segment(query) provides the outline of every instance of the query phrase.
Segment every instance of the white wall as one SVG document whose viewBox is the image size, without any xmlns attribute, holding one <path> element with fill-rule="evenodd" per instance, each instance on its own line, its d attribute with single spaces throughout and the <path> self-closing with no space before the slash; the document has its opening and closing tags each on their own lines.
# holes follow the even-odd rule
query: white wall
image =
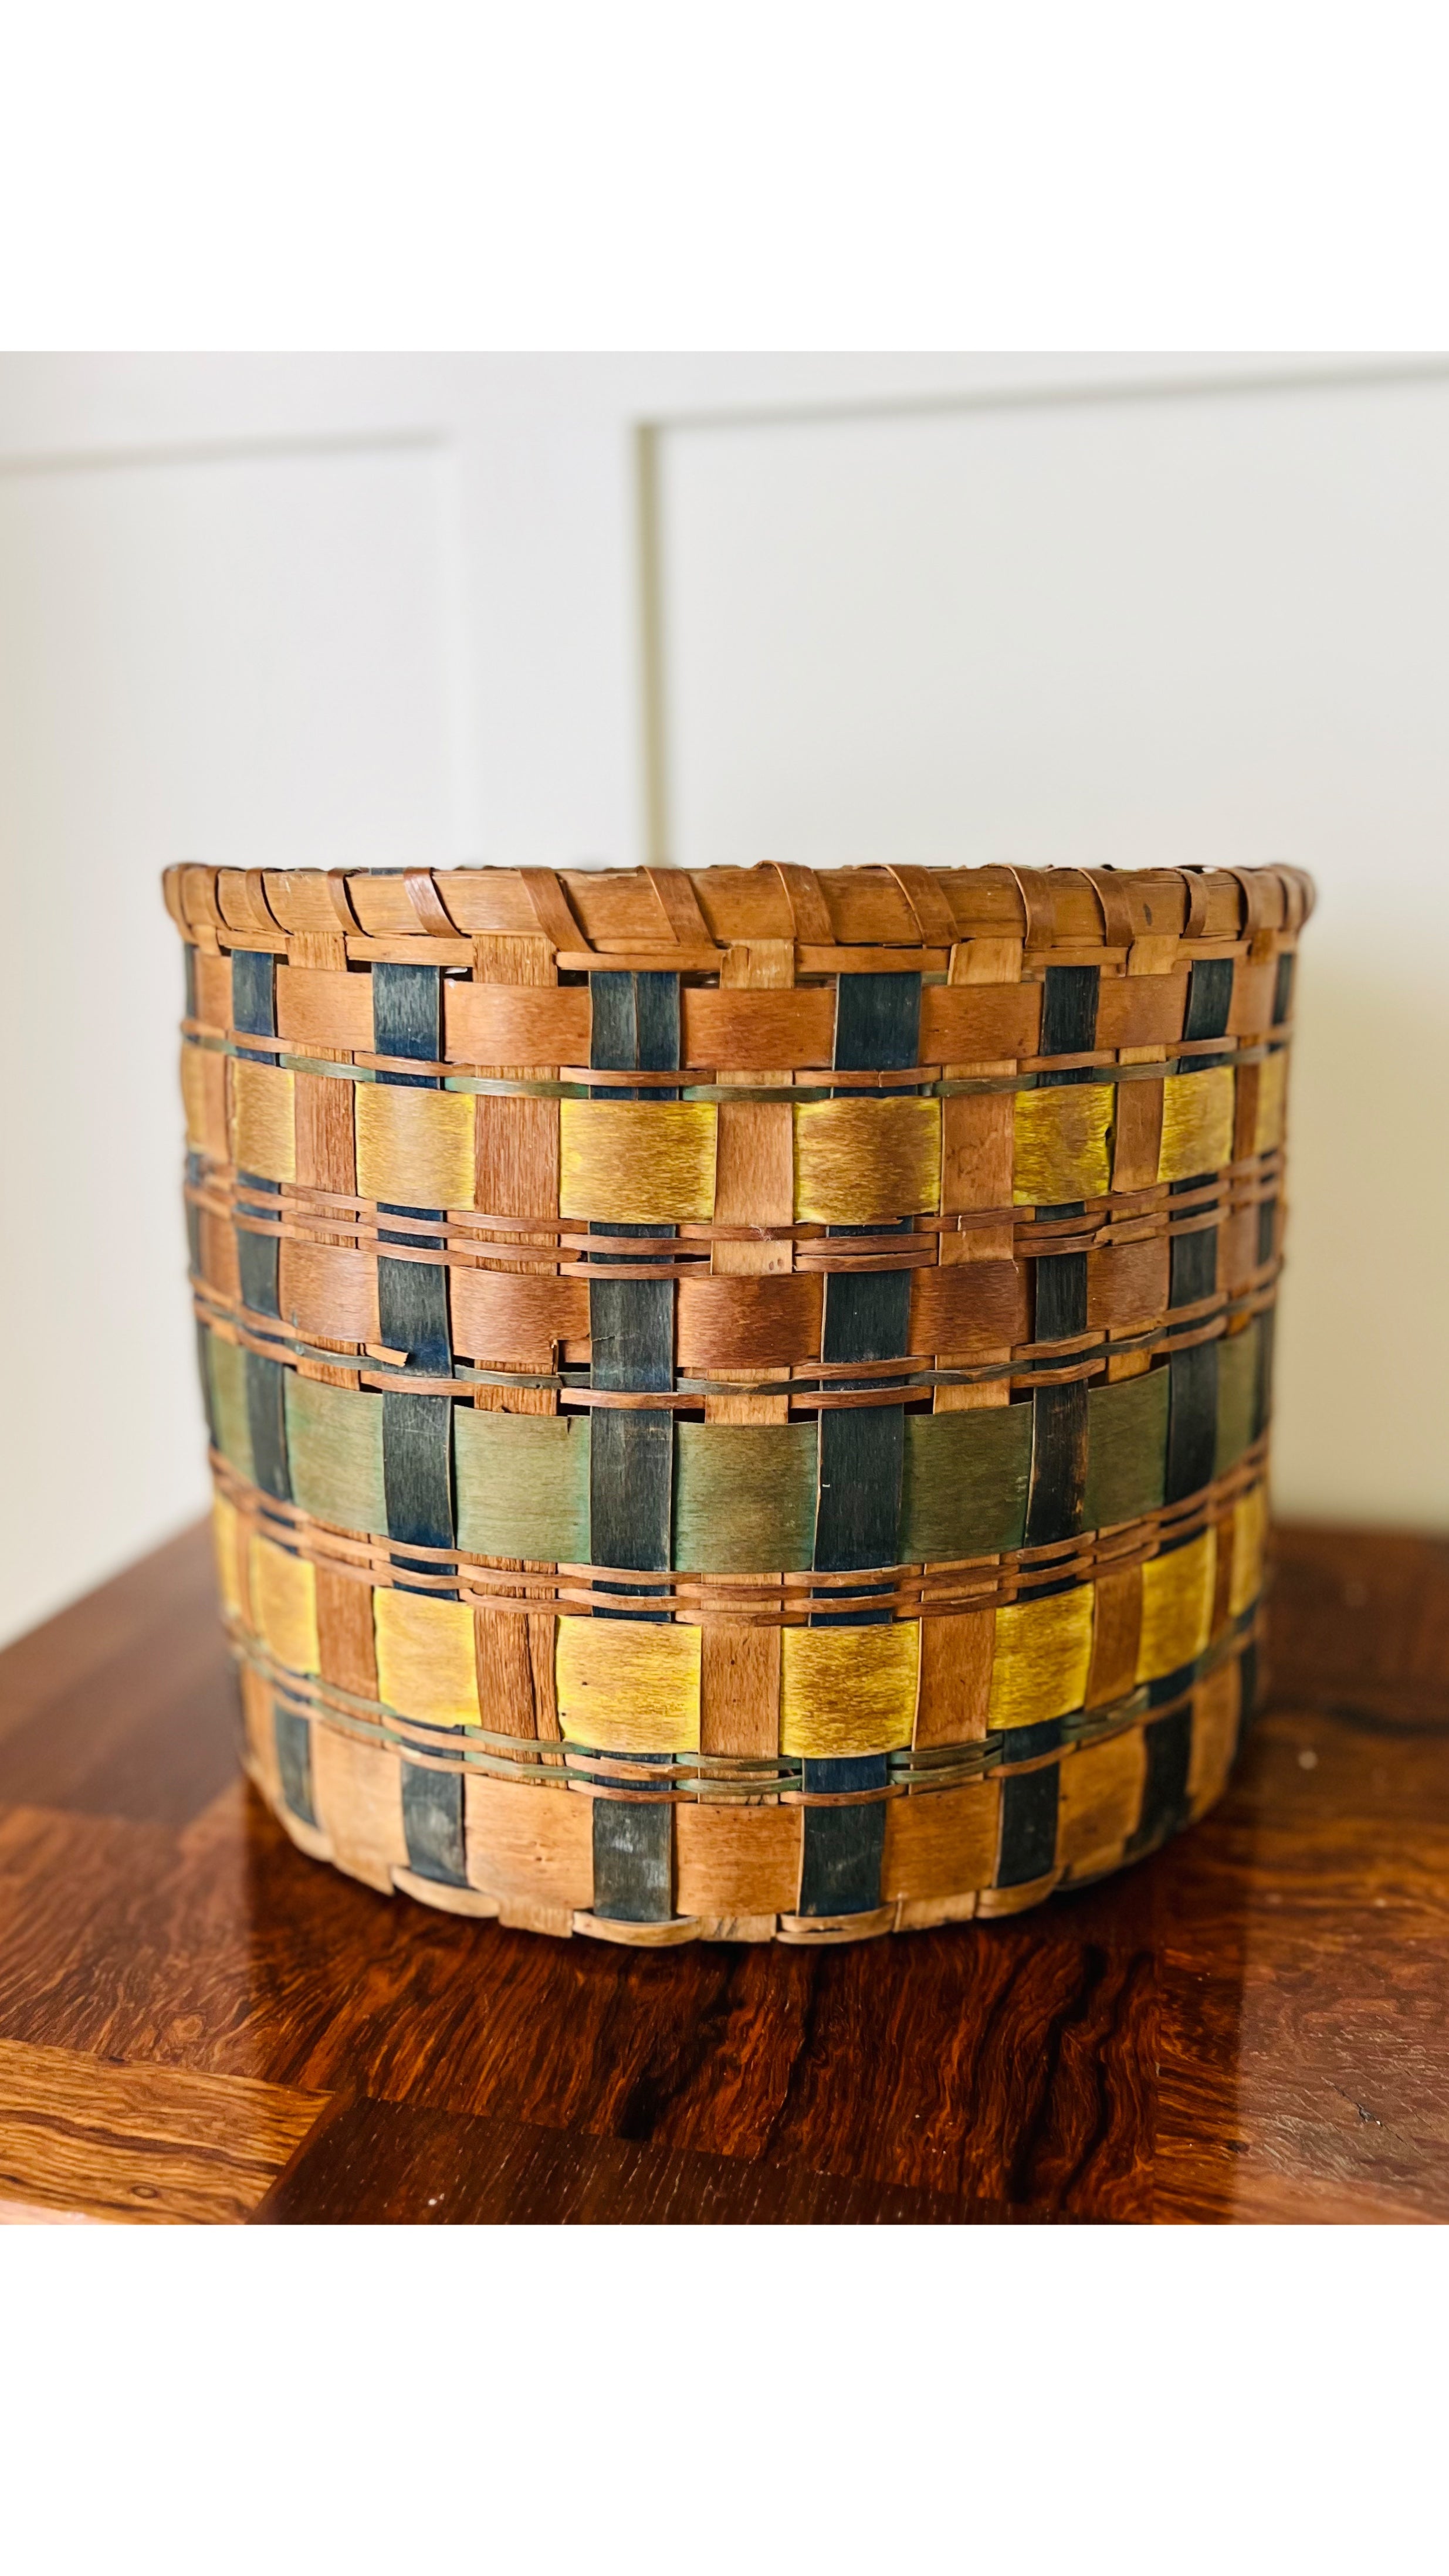
<svg viewBox="0 0 1449 2576">
<path fill-rule="evenodd" d="M 7 1355 L 0 1634 L 39 1618 L 187 1518 L 204 1497 L 182 1266 L 173 1059 L 180 969 L 155 879 L 170 858 L 297 864 L 700 858 L 1293 859 L 1324 886 L 1304 973 L 1277 1491 L 1287 1509 L 1447 1525 L 1445 1361 L 1432 1325 L 1446 1246 L 1437 1036 L 1446 971 L 1445 569 L 1449 394 L 1439 379 L 1220 395 L 1207 361 L 701 358 L 600 359 L 0 359 L 0 848 L 7 940 L 0 1343 Z M 1153 396 L 1058 401 L 1151 375 Z"/>
<path fill-rule="evenodd" d="M 444 571 L 438 487 L 448 468 L 436 450 L 381 450 L 334 457 L 281 456 L 0 478 L 0 847 L 3 851 L 7 1005 L 0 1017 L 0 1195 L 5 1209 L 0 1324 L 6 1361 L 4 1543 L 0 1556 L 0 1624 L 13 1631 L 204 1505 L 204 1470 L 185 1355 L 191 1335 L 176 1175 L 178 956 L 156 922 L 157 852 L 301 865 L 320 855 L 385 861 L 403 847 L 443 862 L 452 850 Z"/>
<path fill-rule="evenodd" d="M 1449 1265 L 1449 1075 L 1449 375 L 1426 379 L 972 407 L 666 432 L 659 452 L 662 674 L 671 849 L 685 865 L 754 857 L 1048 865 L 1301 864 L 1320 885 L 1300 975 L 1275 1485 L 1280 1509 L 1312 1515 L 1449 1526 L 1449 1337 L 1438 1328 Z"/>
</svg>

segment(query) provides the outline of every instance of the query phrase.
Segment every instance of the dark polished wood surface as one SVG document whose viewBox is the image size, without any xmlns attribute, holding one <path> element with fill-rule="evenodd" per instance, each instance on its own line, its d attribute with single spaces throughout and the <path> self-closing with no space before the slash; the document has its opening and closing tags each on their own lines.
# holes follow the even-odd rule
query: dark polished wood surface
<svg viewBox="0 0 1449 2576">
<path fill-rule="evenodd" d="M 1203 1824 L 1136 1869 L 1021 1918 L 821 1951 L 700 1946 L 651 1952 L 533 1938 L 381 1898 L 295 1852 L 235 1771 L 233 1704 L 203 1532 L 191 1532 L 0 1655 L 0 2215 L 18 2219 L 902 2222 L 1444 2219 L 1449 2198 L 1449 1542 L 1292 1528 L 1279 1533 L 1270 1697 L 1226 1799 Z"/>
</svg>

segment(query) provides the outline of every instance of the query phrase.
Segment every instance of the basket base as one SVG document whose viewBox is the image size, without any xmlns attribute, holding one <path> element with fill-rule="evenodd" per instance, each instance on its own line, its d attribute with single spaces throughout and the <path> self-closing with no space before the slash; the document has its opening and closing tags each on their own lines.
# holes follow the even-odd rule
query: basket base
<svg viewBox="0 0 1449 2576">
<path fill-rule="evenodd" d="M 824 1947 L 871 1941 L 886 1935 L 928 1931 L 968 1921 L 990 1921 L 1033 1910 L 1056 1893 L 1081 1889 L 1149 1857 L 1214 1805 L 1227 1785 L 1226 1773 L 1195 1799 L 1188 1814 L 1146 1842 L 1132 1836 L 1076 1865 L 1058 1868 L 1022 1885 L 968 1890 L 938 1898 L 904 1898 L 859 1915 L 744 1914 L 727 1917 L 683 1916 L 643 1923 L 607 1918 L 588 1909 L 538 1903 L 437 1880 L 395 1864 L 385 1876 L 338 1850 L 326 1832 L 292 1812 L 258 1764 L 246 1759 L 243 1766 L 262 1800 L 298 1850 L 383 1895 L 399 1894 L 445 1913 L 560 1939 L 583 1937 L 620 1946 L 659 1949 L 701 1941 L 732 1945 L 775 1942 L 788 1947 Z"/>
</svg>

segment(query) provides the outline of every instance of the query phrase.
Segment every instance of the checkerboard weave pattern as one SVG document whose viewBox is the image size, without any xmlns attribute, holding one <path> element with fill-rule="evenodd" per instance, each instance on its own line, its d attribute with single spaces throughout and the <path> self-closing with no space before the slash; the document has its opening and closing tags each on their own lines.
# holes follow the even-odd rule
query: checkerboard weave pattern
<svg viewBox="0 0 1449 2576">
<path fill-rule="evenodd" d="M 1312 887 L 1299 872 L 773 868 L 699 871 L 167 872 L 166 900 L 186 944 L 187 1204 L 223 1605 L 242 1671 L 246 1766 L 296 1843 L 383 1890 L 535 1929 L 656 1945 L 696 1937 L 830 1942 L 1017 1909 L 1150 1849 L 1220 1792 L 1254 1696 L 1293 962 Z"/>
</svg>

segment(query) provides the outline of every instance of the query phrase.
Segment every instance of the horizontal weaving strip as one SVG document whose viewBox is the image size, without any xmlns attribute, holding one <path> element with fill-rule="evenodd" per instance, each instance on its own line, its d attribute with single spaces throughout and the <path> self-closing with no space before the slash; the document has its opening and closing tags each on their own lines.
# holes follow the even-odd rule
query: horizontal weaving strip
<svg viewBox="0 0 1449 2576">
<path fill-rule="evenodd" d="M 1283 1085 L 1266 1080 L 1277 1062 L 1235 1070 L 1184 1058 L 1181 1072 L 1133 1069 L 1142 1102 L 1093 1074 L 1078 1083 L 1047 1075 L 1014 1097 L 1010 1204 L 1022 1206 L 1099 1202 L 1117 1188 L 1170 1184 L 1228 1170 L 1237 1138 L 1261 1152 L 1279 1144 Z M 556 1149 L 550 1149 L 548 1187 L 535 1185 L 541 1220 L 604 1221 L 614 1225 L 708 1224 L 715 1216 L 720 1105 L 706 1101 L 567 1098 L 558 1103 Z M 939 1210 L 954 1129 L 949 1099 L 890 1093 L 793 1100 L 793 1208 L 761 1207 L 762 1216 L 833 1226 L 894 1225 L 902 1216 Z M 499 1163 L 527 1101 L 481 1100 L 400 1078 L 352 1086 L 356 1183 L 362 1196 L 387 1207 L 464 1216 L 496 1194 Z M 189 1080 L 182 1084 L 192 1150 L 284 1188 L 294 1188 L 315 1148 L 318 1079 L 238 1055 L 218 1100 Z"/>
<path fill-rule="evenodd" d="M 1254 1203 L 1259 1192 L 1274 1189 L 1282 1171 L 1282 1150 L 1276 1146 L 1216 1169 L 1179 1193 L 1164 1182 L 1129 1192 L 1108 1192 L 1083 1203 L 1081 1215 L 1040 1217 L 1010 1204 L 915 1215 L 905 1243 L 1013 1226 L 1018 1256 L 1090 1248 L 1136 1239 L 1139 1227 L 1174 1233 L 1221 1195 L 1231 1196 L 1227 1213 Z M 428 1239 L 428 1261 L 473 1260 L 490 1253 L 518 1258 L 564 1250 L 666 1252 L 674 1259 L 699 1259 L 714 1242 L 769 1241 L 803 1245 L 818 1262 L 831 1258 L 821 1221 L 765 1221 L 756 1226 L 702 1219 L 689 1221 L 682 1241 L 582 1233 L 572 1221 L 546 1212 L 510 1217 L 458 1209 L 444 1216 L 422 1209 L 409 1213 L 408 1232 Z M 186 1202 L 261 1235 L 331 1240 L 340 1235 L 372 1247 L 389 1232 L 374 1201 L 283 1183 L 266 1212 L 231 1168 L 200 1156 L 201 1171 L 186 1186 Z M 586 1264 L 570 1275 L 589 1275 Z"/>
<path fill-rule="evenodd" d="M 435 1076 L 446 1095 L 584 1100 L 611 1082 L 632 1092 L 668 1087 L 671 1098 L 690 1103 L 782 1101 L 797 1105 L 829 1100 L 842 1092 L 910 1091 L 922 1099 L 1007 1095 L 1036 1091 L 1042 1074 L 1092 1068 L 1095 1080 L 1110 1086 L 1177 1079 L 1209 1057 L 1223 1070 L 1261 1063 L 1286 1052 L 1292 1032 L 1287 1026 L 1248 1044 L 1231 1037 L 1198 1040 L 1157 1062 L 1120 1062 L 1109 1051 L 1025 1058 L 1011 1075 L 940 1075 L 932 1064 L 890 1070 L 832 1072 L 829 1083 L 681 1083 L 678 1073 L 603 1072 L 582 1066 L 550 1078 L 507 1077 L 460 1070 L 456 1063 L 430 1063 L 366 1054 L 345 1062 L 298 1053 L 280 1040 L 259 1040 L 248 1033 L 215 1033 L 184 1023 L 186 1045 L 246 1062 L 266 1048 L 280 1070 L 362 1085 L 374 1084 L 380 1073 Z"/>
<path fill-rule="evenodd" d="M 277 1364 L 293 1350 L 286 1335 L 268 1335 L 260 1318 L 253 1329 L 239 1329 L 234 1318 L 211 1314 L 203 1298 L 197 1309 L 207 1330 L 204 1347 L 215 1413 L 216 1443 L 237 1467 L 242 1460 L 224 1425 L 246 1417 L 247 1353 Z M 1222 1336 L 1222 1314 L 1210 1312 L 1171 1347 L 1194 1348 L 1211 1336 L 1221 1343 L 1216 1396 L 1218 1465 L 1230 1464 L 1246 1443 L 1260 1369 L 1263 1331 L 1253 1317 L 1229 1338 Z M 750 1380 L 746 1373 L 712 1382 L 723 1392 L 750 1382 L 773 1395 L 801 1393 L 802 1409 L 821 1410 L 834 1397 L 899 1401 L 925 1379 L 963 1379 L 967 1372 L 903 1372 L 901 1362 L 819 1363 L 809 1370 Z M 1105 1440 L 1114 1450 L 1161 1455 L 1167 1378 L 1161 1367 L 1093 1387 L 1088 1403 L 1089 1447 L 1094 1455 Z M 921 1450 L 978 1461 L 1000 1455 L 1000 1444 L 1027 1440 L 1030 1413 L 1016 1405 L 910 1418 Z M 292 1450 L 305 1467 L 307 1442 L 322 1440 L 324 1421 L 380 1420 L 378 1398 L 361 1387 L 316 1387 L 311 1379 L 284 1374 Z M 560 1455 L 561 1424 L 451 1409 L 451 1379 L 433 1378 L 429 1391 L 447 1403 L 459 1440 L 517 1443 L 521 1470 L 536 1479 L 549 1458 Z M 746 1454 L 720 1425 L 703 1429 L 681 1422 L 677 1437 L 701 1461 Z M 759 1450 L 759 1471 L 772 1479 L 782 1476 L 808 1429 L 772 1431 Z M 477 1383 L 549 1383 L 585 1411 L 599 1392 L 575 1386 L 563 1377 L 524 1379 L 481 1370 L 473 1373 L 465 1391 L 472 1396 Z M 1034 1382 L 1055 1383 L 1081 1376 L 1097 1345 L 1088 1337 L 1058 1347 L 1070 1354 L 1065 1368 L 1046 1368 Z M 358 1380 L 418 1387 L 405 1369 L 358 1369 Z M 835 1382 L 850 1364 L 875 1384 L 842 1388 Z M 587 1444 L 588 1425 L 575 1422 L 575 1433 Z M 1236 1446 L 1229 1445 L 1228 1425 L 1237 1432 Z M 1135 1516 L 1113 1511 L 1107 1521 Z M 237 1391 L 226 1400 L 222 1381 Z"/>
<path fill-rule="evenodd" d="M 586 1563 L 529 1559 L 526 1566 L 483 1562 L 463 1549 L 437 1549 L 349 1533 L 246 1482 L 218 1453 L 212 1453 L 218 1493 L 239 1516 L 303 1560 L 381 1588 L 398 1583 L 409 1592 L 457 1596 L 480 1608 L 530 1614 L 542 1607 L 614 1607 L 620 1578 L 649 1579 L 651 1615 L 695 1624 L 719 1617 L 772 1626 L 803 1624 L 823 1608 L 838 1612 L 853 1592 L 867 1591 L 876 1606 L 900 1617 L 939 1616 L 988 1608 L 1102 1574 L 1123 1572 L 1181 1544 L 1259 1487 L 1266 1453 L 1261 1439 L 1199 1492 L 1109 1531 L 1028 1549 L 1019 1546 L 955 1557 L 829 1575 L 805 1566 L 711 1573 L 690 1569 L 595 1568 Z M 576 1463 L 532 1499 L 536 1529 L 549 1514 L 556 1534 L 570 1525 L 584 1536 L 584 1515 L 573 1498 L 586 1474 L 586 1451 L 574 1436 Z M 931 1428 L 1001 1420 L 1003 1416 L 916 1417 Z M 517 1429 L 556 1431 L 564 1425 L 516 1419 Z M 464 1495 L 459 1519 L 469 1528 L 470 1503 Z M 475 1422 L 498 1423 L 508 1417 L 474 1416 Z M 781 1436 L 762 1425 L 761 1438 Z"/>
<path fill-rule="evenodd" d="M 1140 1687 L 1110 1706 L 1064 1721 L 1062 1742 L 1049 1753 L 1019 1751 L 1010 1730 L 925 1756 L 907 1749 L 890 1755 L 885 1786 L 847 1794 L 803 1788 L 803 1757 L 787 1755 L 739 1758 L 682 1750 L 644 1769 L 613 1749 L 571 1743 L 561 1749 L 472 1726 L 445 1742 L 433 1731 L 419 1731 L 383 1702 L 364 1698 L 278 1665 L 260 1638 L 234 1619 L 227 1623 L 235 1655 L 302 1716 L 446 1774 L 482 1774 L 564 1793 L 613 1796 L 645 1804 L 758 1802 L 825 1806 L 872 1804 L 905 1796 L 937 1793 L 998 1772 L 1026 1773 L 1119 1736 L 1149 1715 L 1164 1719 L 1186 1703 L 1195 1686 L 1258 1639 L 1262 1606 L 1255 1600 L 1220 1637 L 1175 1676 L 1172 1693 L 1156 1699 Z"/>
<path fill-rule="evenodd" d="M 1131 1355 L 1171 1354 L 1223 1337 L 1233 1320 L 1255 1316 L 1271 1307 L 1276 1263 L 1265 1285 L 1242 1297 L 1210 1299 L 1140 1333 L 1117 1330 L 1111 1337 L 1026 1347 L 1005 1361 L 958 1368 L 931 1367 L 908 1358 L 849 1370 L 853 1380 L 876 1366 L 890 1366 L 890 1381 L 875 1388 L 831 1388 L 822 1362 L 754 1378 L 744 1371 L 729 1378 L 679 1378 L 672 1392 L 597 1389 L 565 1372 L 504 1371 L 456 1363 L 453 1377 L 432 1377 L 423 1391 L 433 1395 L 472 1395 L 478 1386 L 557 1388 L 563 1400 L 584 1409 L 645 1407 L 693 1412 L 706 1397 L 752 1391 L 785 1397 L 804 1412 L 892 1403 L 935 1386 L 1007 1385 L 1020 1389 L 1100 1377 L 1111 1360 Z M 266 1317 L 238 1316 L 198 1286 L 194 1301 L 199 1319 L 261 1355 L 337 1364 L 339 1348 L 311 1344 L 269 1325 Z M 400 1357 L 386 1364 L 373 1357 L 357 1362 L 362 1385 L 378 1389 L 418 1383 Z"/>
<path fill-rule="evenodd" d="M 682 1066 L 825 1067 L 831 1063 L 835 996 L 828 983 L 764 991 L 691 984 L 682 992 Z M 419 1068 L 439 1076 L 459 1064 L 583 1066 L 589 1054 L 591 998 L 587 988 L 554 985 L 538 988 L 452 982 L 444 993 L 446 1058 Z M 1040 1031 L 1044 970 L 1032 966 L 1019 984 L 928 985 L 923 994 L 921 1049 L 926 1062 L 1012 1057 L 1030 1064 Z M 282 967 L 277 978 L 277 1034 L 265 1040 L 270 1051 L 314 1044 L 343 1049 L 365 1063 L 396 1070 L 396 1060 L 370 1053 L 374 1029 L 368 976 Z M 1156 974 L 1104 977 L 1097 1015 L 1097 1049 L 1173 1044 L 1184 1037 L 1188 973 L 1181 967 Z M 1273 1024 L 1273 973 L 1243 961 L 1235 977 L 1227 1027 L 1235 1037 L 1266 1029 Z M 194 1017 L 182 1024 L 188 1034 L 225 1040 L 253 1034 Z"/>
</svg>

